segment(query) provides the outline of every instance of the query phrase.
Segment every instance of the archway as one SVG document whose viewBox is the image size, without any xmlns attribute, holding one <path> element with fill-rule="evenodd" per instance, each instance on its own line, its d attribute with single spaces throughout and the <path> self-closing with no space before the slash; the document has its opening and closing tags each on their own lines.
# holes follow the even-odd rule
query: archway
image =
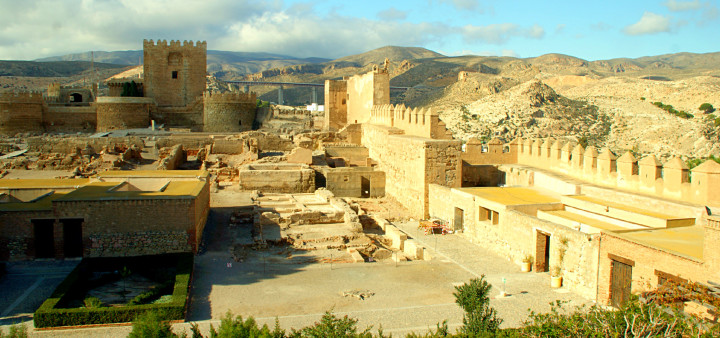
<svg viewBox="0 0 720 338">
<path fill-rule="evenodd" d="M 71 93 L 69 99 L 70 97 L 70 102 L 78 103 L 83 102 L 82 95 L 79 93 Z"/>
</svg>

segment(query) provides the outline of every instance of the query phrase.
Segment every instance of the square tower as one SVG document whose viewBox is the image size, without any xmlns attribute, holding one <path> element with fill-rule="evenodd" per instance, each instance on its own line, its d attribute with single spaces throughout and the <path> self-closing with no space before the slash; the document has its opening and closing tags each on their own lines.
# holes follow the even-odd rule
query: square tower
<svg viewBox="0 0 720 338">
<path fill-rule="evenodd" d="M 192 40 L 183 42 L 172 40 L 168 46 L 167 40 L 158 40 L 156 45 L 152 40 L 144 40 L 143 45 L 144 62 L 143 67 L 145 96 L 154 98 L 158 106 L 186 106 L 191 103 L 197 98 L 202 96 L 206 86 L 207 49 L 205 40 L 194 45 Z"/>
</svg>

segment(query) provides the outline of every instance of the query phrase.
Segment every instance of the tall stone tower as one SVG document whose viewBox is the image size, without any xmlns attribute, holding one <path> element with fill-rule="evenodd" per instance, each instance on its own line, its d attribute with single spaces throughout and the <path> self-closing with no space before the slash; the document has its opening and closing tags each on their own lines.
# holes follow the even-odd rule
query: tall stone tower
<svg viewBox="0 0 720 338">
<path fill-rule="evenodd" d="M 145 96 L 153 98 L 159 107 L 167 106 L 183 107 L 193 102 L 197 98 L 202 96 L 206 86 L 207 43 L 198 41 L 194 46 L 193 41 L 182 42 L 173 40 L 168 44 L 166 40 L 158 40 L 157 45 L 151 40 L 143 40 L 144 62 L 144 84 Z"/>
</svg>

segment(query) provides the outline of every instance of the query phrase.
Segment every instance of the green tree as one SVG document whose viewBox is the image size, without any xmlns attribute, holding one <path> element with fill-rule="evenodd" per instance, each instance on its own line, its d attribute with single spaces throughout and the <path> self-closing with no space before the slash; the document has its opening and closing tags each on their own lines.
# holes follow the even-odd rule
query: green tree
<svg viewBox="0 0 720 338">
<path fill-rule="evenodd" d="M 155 338 L 180 337 L 173 333 L 170 324 L 162 321 L 159 314 L 153 311 L 150 311 L 143 314 L 139 315 L 133 323 L 132 330 L 128 336 L 131 338 L 142 338 L 151 337 Z"/>
<path fill-rule="evenodd" d="M 715 111 L 715 108 L 709 103 L 704 103 L 700 105 L 698 109 L 706 113 L 711 113 Z"/>
<path fill-rule="evenodd" d="M 455 287 L 456 291 L 454 294 L 457 303 L 465 312 L 463 319 L 463 326 L 460 330 L 460 333 L 470 336 L 483 336 L 495 334 L 503 320 L 497 317 L 497 312 L 494 308 L 490 307 L 490 301 L 489 294 L 492 288 L 488 282 L 484 280 L 485 276 L 483 275 L 478 279 L 473 279 L 468 283 Z"/>
</svg>

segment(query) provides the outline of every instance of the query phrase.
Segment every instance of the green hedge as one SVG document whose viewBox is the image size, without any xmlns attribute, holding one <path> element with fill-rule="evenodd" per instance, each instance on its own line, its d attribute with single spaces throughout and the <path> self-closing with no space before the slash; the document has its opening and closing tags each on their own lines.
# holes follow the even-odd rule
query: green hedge
<svg viewBox="0 0 720 338">
<path fill-rule="evenodd" d="M 121 307 L 77 308 L 56 308 L 57 304 L 61 302 L 66 295 L 73 291 L 73 287 L 79 281 L 83 270 L 88 268 L 82 261 L 56 289 L 52 295 L 41 305 L 34 315 L 34 324 L 36 328 L 63 326 L 73 326 L 97 324 L 131 322 L 139 315 L 149 311 L 155 311 L 165 320 L 184 320 L 189 287 L 193 266 L 193 254 L 179 254 L 177 258 L 177 263 L 175 281 L 171 302 L 164 304 L 129 305 Z"/>
</svg>

